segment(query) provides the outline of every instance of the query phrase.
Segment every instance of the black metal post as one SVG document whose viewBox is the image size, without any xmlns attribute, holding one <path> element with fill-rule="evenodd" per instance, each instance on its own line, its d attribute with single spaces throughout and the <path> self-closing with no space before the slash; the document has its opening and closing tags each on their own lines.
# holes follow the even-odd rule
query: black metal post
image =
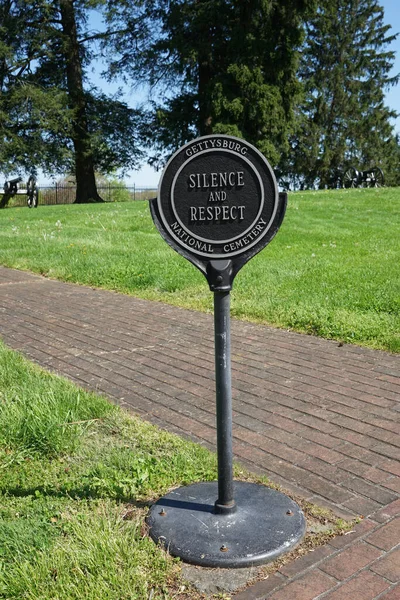
<svg viewBox="0 0 400 600">
<path fill-rule="evenodd" d="M 216 399 L 217 437 L 218 469 L 218 498 L 215 504 L 215 511 L 222 514 L 228 514 L 236 511 L 236 505 L 233 496 L 233 462 L 232 439 L 232 404 L 231 381 L 231 354 L 230 331 L 230 291 L 214 291 L 214 298 L 215 355 Z"/>
</svg>

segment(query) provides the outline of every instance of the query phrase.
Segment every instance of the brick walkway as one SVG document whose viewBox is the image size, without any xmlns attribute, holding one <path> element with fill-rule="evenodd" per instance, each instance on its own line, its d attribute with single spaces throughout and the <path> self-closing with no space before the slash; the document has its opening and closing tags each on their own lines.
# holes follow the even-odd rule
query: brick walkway
<svg viewBox="0 0 400 600">
<path fill-rule="evenodd" d="M 315 503 L 330 507 L 339 515 L 365 517 L 351 534 L 339 538 L 285 567 L 278 573 L 237 595 L 236 600 L 263 598 L 270 600 L 400 600 L 400 359 L 396 356 L 248 323 L 232 321 L 232 340 L 234 419 L 234 450 L 236 458 L 252 470 L 266 474 L 274 481 Z M 212 316 L 98 290 L 53 281 L 37 276 L 0 267 L 0 334 L 6 343 L 45 367 L 67 376 L 77 383 L 105 394 L 124 407 L 165 428 L 215 449 L 215 411 L 213 337 Z"/>
</svg>

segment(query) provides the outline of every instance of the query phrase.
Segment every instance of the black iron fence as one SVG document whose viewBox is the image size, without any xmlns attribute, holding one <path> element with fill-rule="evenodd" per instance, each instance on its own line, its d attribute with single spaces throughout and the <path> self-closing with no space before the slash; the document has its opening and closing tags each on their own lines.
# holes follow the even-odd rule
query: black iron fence
<svg viewBox="0 0 400 600">
<path fill-rule="evenodd" d="M 127 202 L 139 200 L 147 200 L 157 195 L 157 190 L 153 187 L 118 186 L 111 184 L 97 186 L 98 192 L 105 202 Z M 39 205 L 53 205 L 70 204 L 74 203 L 76 196 L 76 185 L 69 185 L 56 184 L 52 186 L 38 186 L 39 196 Z M 9 207 L 14 207 L 27 206 L 27 195 L 19 194 L 10 199 L 7 205 Z"/>
</svg>

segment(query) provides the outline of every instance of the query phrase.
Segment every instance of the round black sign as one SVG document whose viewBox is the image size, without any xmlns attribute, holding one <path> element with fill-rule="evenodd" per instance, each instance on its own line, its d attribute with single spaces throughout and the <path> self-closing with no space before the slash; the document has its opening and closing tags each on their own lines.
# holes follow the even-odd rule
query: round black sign
<svg viewBox="0 0 400 600">
<path fill-rule="evenodd" d="M 279 195 L 274 174 L 268 162 L 256 148 L 242 139 L 223 135 L 210 135 L 193 140 L 174 154 L 167 164 L 160 181 L 157 202 L 159 217 L 166 234 L 182 249 L 201 258 L 210 260 L 235 257 L 247 252 L 256 245 L 262 245 L 262 240 L 273 225 L 278 208 Z"/>
</svg>

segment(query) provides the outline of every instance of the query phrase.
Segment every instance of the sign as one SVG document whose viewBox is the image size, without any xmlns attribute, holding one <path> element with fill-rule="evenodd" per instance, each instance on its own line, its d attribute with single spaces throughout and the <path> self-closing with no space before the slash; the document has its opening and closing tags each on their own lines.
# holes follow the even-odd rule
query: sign
<svg viewBox="0 0 400 600">
<path fill-rule="evenodd" d="M 151 201 L 152 217 L 162 236 L 178 252 L 198 267 L 204 274 L 214 295 L 215 364 L 218 482 L 204 482 L 180 488 L 158 500 L 150 509 L 147 519 L 150 536 L 158 543 L 162 543 L 171 554 L 196 565 L 231 568 L 254 566 L 274 559 L 295 547 L 305 533 L 306 523 L 301 508 L 281 493 L 258 484 L 233 481 L 232 415 L 230 319 L 230 295 L 233 279 L 242 266 L 274 237 L 282 221 L 286 206 L 286 194 L 279 193 L 273 171 L 267 161 L 255 147 L 241 139 L 222 135 L 212 135 L 193 140 L 174 154 L 163 172 L 157 197 Z"/>
<path fill-rule="evenodd" d="M 274 174 L 267 160 L 255 147 L 243 140 L 235 137 L 215 134 L 198 138 L 185 145 L 174 154 L 166 165 L 160 181 L 157 198 L 151 201 L 152 217 L 159 231 L 167 243 L 201 270 L 206 277 L 212 290 L 231 289 L 234 277 L 245 263 L 268 244 L 277 232 L 285 214 L 287 195 L 279 192 Z"/>
<path fill-rule="evenodd" d="M 262 154 L 252 145 L 240 139 L 222 135 L 211 135 L 194 140 L 175 153 L 168 163 L 161 178 L 157 200 L 159 216 L 166 233 L 181 248 L 202 258 L 214 260 L 230 258 L 242 254 L 261 242 L 269 231 L 277 213 L 279 199 L 276 182 L 272 169 Z"/>
</svg>

